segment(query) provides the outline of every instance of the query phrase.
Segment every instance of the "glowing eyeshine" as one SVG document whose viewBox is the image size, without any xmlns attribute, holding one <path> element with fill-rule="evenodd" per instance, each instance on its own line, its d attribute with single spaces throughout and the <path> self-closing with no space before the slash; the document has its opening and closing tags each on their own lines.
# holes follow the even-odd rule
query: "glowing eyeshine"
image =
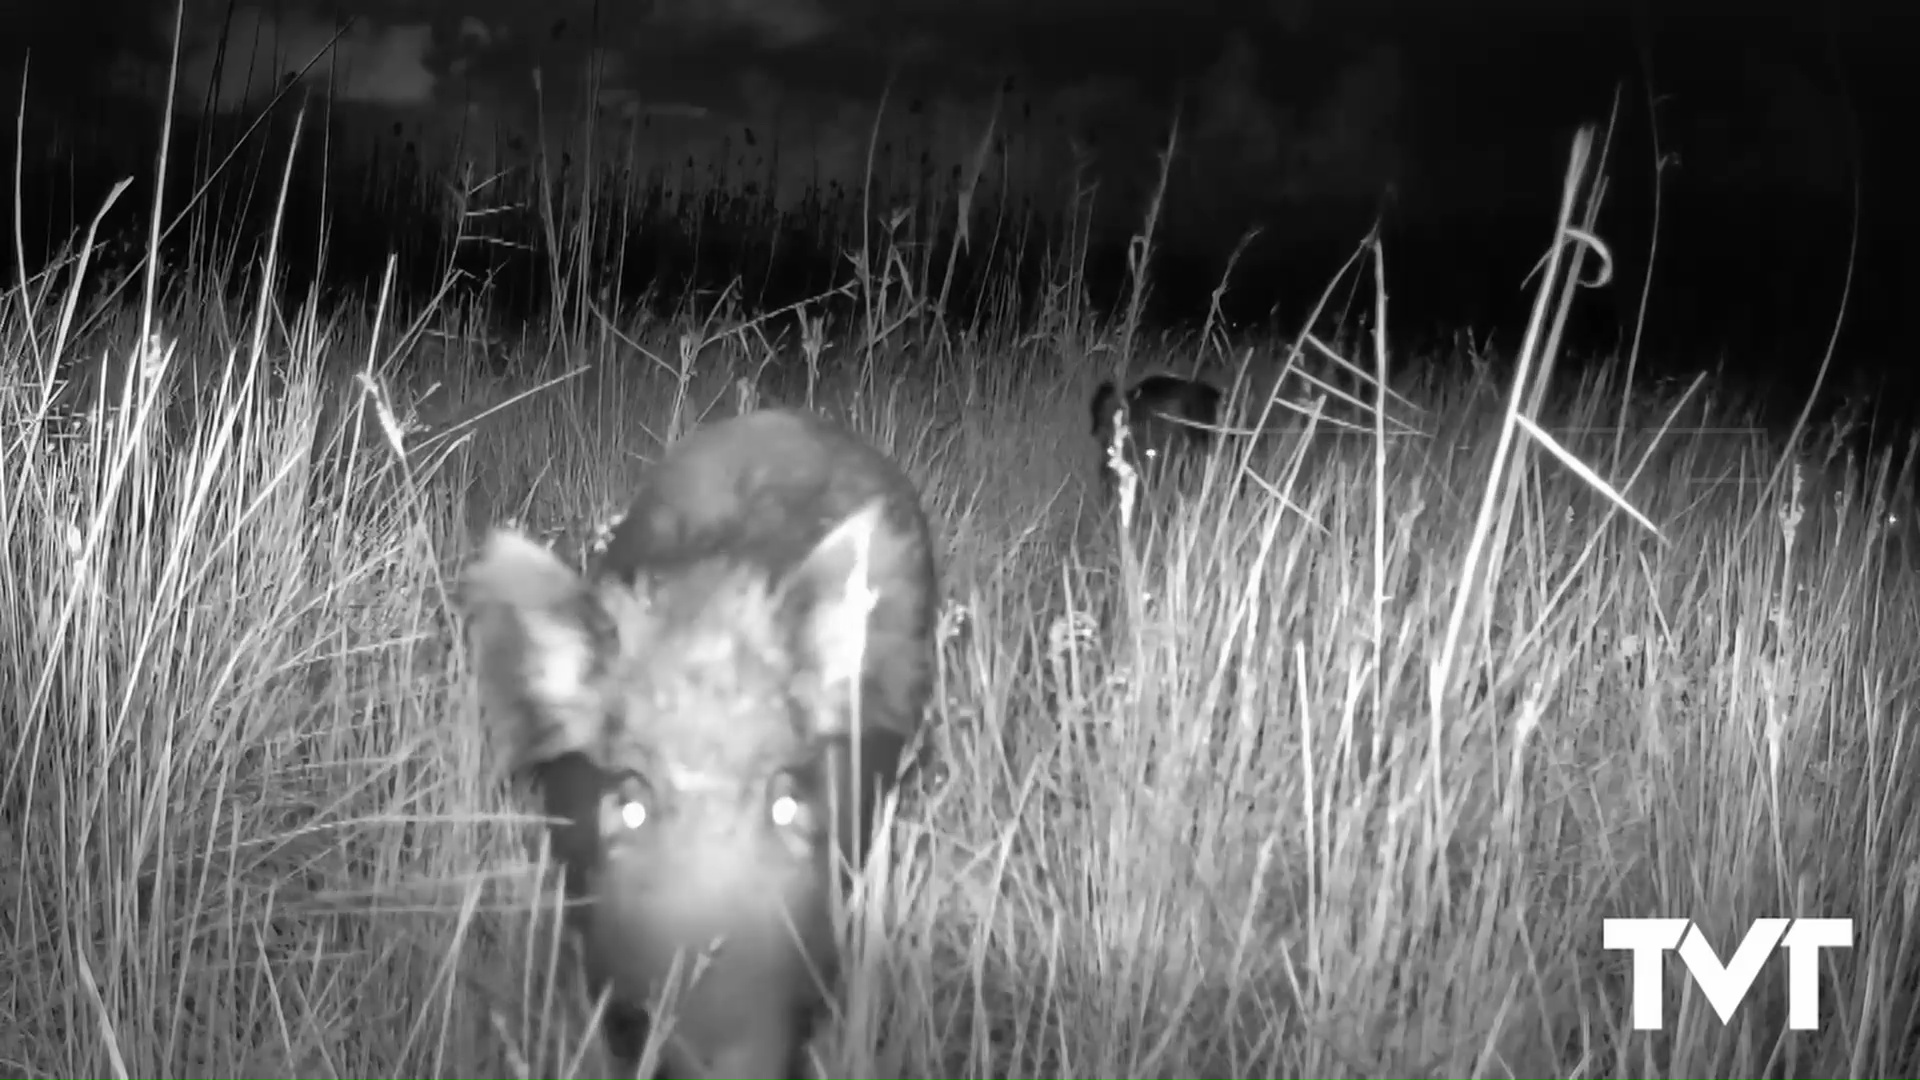
<svg viewBox="0 0 1920 1080">
<path fill-rule="evenodd" d="M 800 816 L 799 804 L 795 796 L 784 794 L 775 800 L 771 808 L 770 817 L 776 827 L 785 828 L 793 826 Z"/>
<path fill-rule="evenodd" d="M 640 828 L 646 824 L 648 813 L 646 801 L 629 795 L 622 799 L 619 805 L 622 827 L 632 830 Z"/>
<path fill-rule="evenodd" d="M 703 428 L 679 442 L 649 472 L 596 568 L 581 577 L 540 546 L 513 533 L 496 532 L 467 574 L 468 596 L 489 716 L 554 817 L 553 848 L 565 869 L 590 990 L 608 997 L 603 1026 L 616 1068 L 631 1076 L 638 1067 L 659 996 L 673 991 L 677 1006 L 658 1076 L 801 1076 L 806 1045 L 833 991 L 839 967 L 830 900 L 871 844 L 875 817 L 930 695 L 938 591 L 929 530 L 914 486 L 892 463 L 848 432 L 806 413 L 767 410 Z"/>
</svg>

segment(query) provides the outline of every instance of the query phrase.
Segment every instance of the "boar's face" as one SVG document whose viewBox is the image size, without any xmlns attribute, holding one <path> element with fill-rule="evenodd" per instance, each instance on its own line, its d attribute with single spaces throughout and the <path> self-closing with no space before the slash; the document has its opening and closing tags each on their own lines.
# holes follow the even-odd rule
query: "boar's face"
<svg viewBox="0 0 1920 1080">
<path fill-rule="evenodd" d="M 513 747 L 514 762 L 538 781 L 555 824 L 554 849 L 567 870 L 569 891 L 586 902 L 576 918 L 590 984 L 629 1010 L 645 1010 L 664 991 L 676 1002 L 664 1062 L 674 1076 L 759 1077 L 791 1075 L 836 968 L 829 901 L 837 880 L 835 836 L 851 837 L 853 815 L 839 812 L 850 796 L 846 767 L 858 694 L 872 594 L 867 583 L 867 546 L 880 520 L 878 503 L 840 523 L 792 572 L 781 577 L 720 557 L 627 582 L 583 579 L 537 544 L 511 533 L 495 533 L 468 578 L 481 676 L 492 714 Z M 640 1047 L 610 1030 L 616 1057 L 637 1055 Z"/>
</svg>

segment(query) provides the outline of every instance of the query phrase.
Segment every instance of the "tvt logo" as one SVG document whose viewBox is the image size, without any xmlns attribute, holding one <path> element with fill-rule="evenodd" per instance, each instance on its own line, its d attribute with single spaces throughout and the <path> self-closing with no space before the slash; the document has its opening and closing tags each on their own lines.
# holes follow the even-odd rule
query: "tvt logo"
<svg viewBox="0 0 1920 1080">
<path fill-rule="evenodd" d="M 1725 965 L 1694 923 L 1684 918 L 1607 918 L 1603 926 L 1603 948 L 1633 952 L 1632 981 L 1633 1028 L 1653 1031 L 1663 1027 L 1663 954 L 1677 947 L 1683 962 L 1721 1020 L 1729 1023 L 1768 957 L 1780 946 L 1787 950 L 1788 998 L 1788 1026 L 1795 1030 L 1815 1030 L 1819 1022 L 1818 952 L 1823 948 L 1851 948 L 1853 941 L 1852 919 L 1757 919 Z"/>
</svg>

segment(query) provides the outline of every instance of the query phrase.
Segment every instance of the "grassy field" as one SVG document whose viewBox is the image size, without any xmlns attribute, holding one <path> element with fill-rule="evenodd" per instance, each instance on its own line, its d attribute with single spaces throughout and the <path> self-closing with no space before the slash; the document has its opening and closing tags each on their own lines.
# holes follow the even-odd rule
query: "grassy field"
<svg viewBox="0 0 1920 1080">
<path fill-rule="evenodd" d="M 272 299 L 257 283 L 111 307 L 84 327 L 47 289 L 10 293 L 0 318 L 0 528 L 8 540 L 0 581 L 0 762 L 0 1076 L 565 1076 L 604 1068 L 539 869 L 541 828 L 494 770 L 461 637 L 458 572 L 486 528 L 509 521 L 581 553 L 658 447 L 702 421 L 766 404 L 807 405 L 846 420 L 904 463 L 944 541 L 941 665 L 923 767 L 900 794 L 887 852 L 865 876 L 843 1017 L 816 1044 L 826 1076 L 1909 1076 L 1920 1063 L 1913 935 L 1919 926 L 1910 732 L 1920 613 L 1906 542 L 1867 482 L 1899 461 L 1849 462 L 1844 431 L 1813 430 L 1796 448 L 1703 389 L 1631 390 L 1625 361 L 1547 382 L 1550 334 L 1500 365 L 1479 354 L 1392 359 L 1392 396 L 1371 385 L 1292 414 L 1335 369 L 1315 342 L 1251 339 L 1218 328 L 1166 340 L 1056 303 L 961 334 L 875 332 L 898 301 L 860 280 L 848 342 L 772 338 L 773 318 L 621 315 L 530 328 L 517 344 L 485 340 L 486 311 L 372 301 L 342 309 Z M 1120 351 L 1135 365 L 1245 377 L 1234 437 L 1178 508 L 1146 503 L 1125 528 L 1095 508 L 1087 400 Z M 1821 953 L 1822 1029 L 1787 1031 L 1785 958 L 1770 961 L 1730 1025 L 1668 963 L 1666 1032 L 1630 1031 L 1628 955 L 1601 949 L 1603 918 L 1693 917 L 1723 955 L 1759 916 L 1855 918 L 1854 948 Z M 1560 261 L 1540 285 L 1539 330 L 1566 302 Z M 1374 369 L 1384 333 L 1354 359 Z"/>
</svg>

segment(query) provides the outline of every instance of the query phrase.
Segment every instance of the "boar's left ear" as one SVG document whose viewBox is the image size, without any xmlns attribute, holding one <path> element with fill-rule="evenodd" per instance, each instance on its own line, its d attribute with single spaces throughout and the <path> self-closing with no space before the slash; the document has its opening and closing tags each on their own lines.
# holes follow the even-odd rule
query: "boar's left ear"
<svg viewBox="0 0 1920 1080">
<path fill-rule="evenodd" d="M 515 531 L 496 530 L 465 575 L 465 599 L 471 615 L 478 674 L 495 729 L 506 739 L 514 769 L 549 761 L 566 753 L 591 749 L 602 722 L 598 675 L 613 644 L 611 623 L 584 581 L 547 548 Z"/>
<path fill-rule="evenodd" d="M 884 502 L 876 498 L 835 526 L 792 573 L 782 587 L 789 611 L 795 619 L 819 694 L 816 735 L 840 735 L 850 721 L 851 695 L 860 682 L 868 642 L 869 618 L 884 582 L 887 551 L 875 552 L 884 539 Z"/>
</svg>

